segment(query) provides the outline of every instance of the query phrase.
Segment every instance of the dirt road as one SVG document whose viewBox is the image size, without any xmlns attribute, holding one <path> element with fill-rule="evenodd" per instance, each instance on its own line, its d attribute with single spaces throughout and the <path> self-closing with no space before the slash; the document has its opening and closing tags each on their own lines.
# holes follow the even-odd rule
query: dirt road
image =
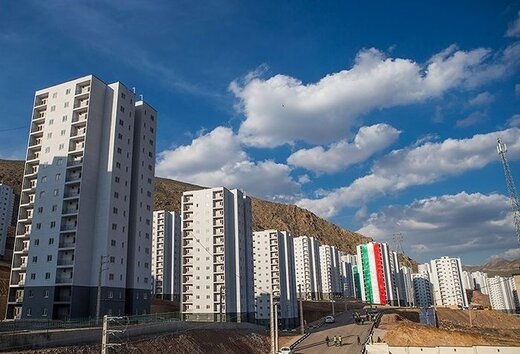
<svg viewBox="0 0 520 354">
<path fill-rule="evenodd" d="M 357 338 L 359 335 L 361 343 L 365 341 L 369 333 L 371 323 L 360 325 L 355 324 L 352 315 L 352 311 L 346 311 L 336 316 L 336 322 L 332 324 L 322 324 L 318 329 L 310 330 L 313 333 L 292 350 L 296 354 L 313 354 L 356 353 L 360 353 L 362 349 L 362 345 L 357 345 Z M 331 339 L 336 335 L 341 335 L 343 339 L 343 346 L 336 346 L 331 342 L 327 345 L 325 340 L 327 336 Z"/>
</svg>

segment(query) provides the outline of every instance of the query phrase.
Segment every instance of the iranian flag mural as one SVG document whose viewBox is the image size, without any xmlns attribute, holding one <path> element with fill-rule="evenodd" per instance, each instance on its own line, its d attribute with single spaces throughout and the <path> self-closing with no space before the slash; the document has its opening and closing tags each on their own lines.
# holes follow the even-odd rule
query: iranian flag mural
<svg viewBox="0 0 520 354">
<path fill-rule="evenodd" d="M 357 246 L 357 250 L 360 284 L 362 301 L 372 304 L 387 304 L 388 302 L 387 294 L 385 284 L 385 277 L 383 263 L 383 252 L 387 249 L 379 243 L 375 242 L 365 244 Z"/>
</svg>

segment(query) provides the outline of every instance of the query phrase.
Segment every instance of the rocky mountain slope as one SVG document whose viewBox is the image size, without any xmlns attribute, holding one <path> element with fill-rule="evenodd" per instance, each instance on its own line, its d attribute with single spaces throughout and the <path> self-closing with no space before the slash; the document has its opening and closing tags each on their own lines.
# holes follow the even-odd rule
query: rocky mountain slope
<svg viewBox="0 0 520 354">
<path fill-rule="evenodd" d="M 269 229 L 277 229 L 290 231 L 295 236 L 307 235 L 316 237 L 323 244 L 334 245 L 344 252 L 354 254 L 357 245 L 372 239 L 357 233 L 346 230 L 319 217 L 305 209 L 292 205 L 271 202 L 252 197 L 253 227 L 254 231 Z M 154 210 L 162 209 L 180 212 L 180 207 L 181 196 L 184 191 L 202 189 L 203 187 L 183 182 L 157 177 L 155 181 L 155 193 Z M 15 192 L 19 195 L 23 170 L 23 161 L 0 160 L 0 183 L 5 183 L 15 188 Z M 401 258 L 403 265 L 415 266 L 415 262 L 406 256 Z"/>
<path fill-rule="evenodd" d="M 488 276 L 493 276 L 497 275 L 502 276 L 510 276 L 514 273 L 520 273 L 520 258 L 514 260 L 510 260 L 499 258 L 493 258 L 483 265 L 475 266 L 463 266 L 463 270 L 469 271 L 471 272 L 480 271 L 488 273 Z"/>
</svg>

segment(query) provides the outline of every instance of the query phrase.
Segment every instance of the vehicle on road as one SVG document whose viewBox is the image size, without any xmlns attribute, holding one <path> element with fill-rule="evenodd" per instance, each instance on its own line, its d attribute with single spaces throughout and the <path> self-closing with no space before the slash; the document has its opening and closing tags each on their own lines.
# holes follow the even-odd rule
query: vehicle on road
<svg viewBox="0 0 520 354">
<path fill-rule="evenodd" d="M 292 352 L 290 348 L 288 347 L 281 347 L 278 353 L 281 354 L 291 354 Z"/>
<path fill-rule="evenodd" d="M 335 318 L 332 316 L 327 316 L 325 319 L 325 323 L 333 323 L 335 322 Z"/>
</svg>

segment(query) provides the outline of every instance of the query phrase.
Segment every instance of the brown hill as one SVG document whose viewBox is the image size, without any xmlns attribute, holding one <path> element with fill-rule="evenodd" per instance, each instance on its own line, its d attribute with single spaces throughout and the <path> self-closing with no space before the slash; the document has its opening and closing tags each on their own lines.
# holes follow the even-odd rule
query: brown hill
<svg viewBox="0 0 520 354">
<path fill-rule="evenodd" d="M 253 224 L 253 230 L 277 229 L 290 231 L 295 236 L 305 235 L 314 236 L 324 244 L 334 245 L 344 252 L 355 253 L 355 245 L 372 240 L 357 233 L 349 231 L 320 218 L 311 212 L 293 205 L 288 205 L 261 200 L 256 198 L 252 198 Z M 154 210 L 162 209 L 179 212 L 182 193 L 189 190 L 203 189 L 203 187 L 183 182 L 157 177 L 155 183 L 155 191 Z M 11 186 L 15 189 L 15 193 L 19 196 L 23 174 L 24 161 L 0 160 L 0 182 Z"/>
<path fill-rule="evenodd" d="M 484 272 L 488 274 L 488 276 L 493 276 L 497 275 L 502 276 L 510 276 L 514 273 L 520 273 L 520 258 L 513 260 L 509 260 L 496 257 L 491 259 L 483 265 L 475 266 L 464 266 L 463 270 L 469 271 L 471 272 L 480 271 Z"/>
</svg>

